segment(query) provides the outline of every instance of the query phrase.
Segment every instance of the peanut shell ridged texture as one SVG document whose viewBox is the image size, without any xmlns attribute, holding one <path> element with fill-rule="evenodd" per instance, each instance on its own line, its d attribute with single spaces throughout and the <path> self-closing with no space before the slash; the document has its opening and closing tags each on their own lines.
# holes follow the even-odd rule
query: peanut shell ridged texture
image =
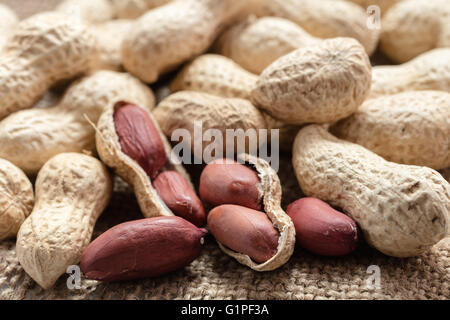
<svg viewBox="0 0 450 320">
<path fill-rule="evenodd" d="M 170 87 L 172 92 L 176 91 L 187 90 L 202 92 L 227 98 L 239 98 L 251 100 L 251 92 L 258 80 L 257 76 L 247 71 L 231 60 L 220 55 L 212 54 L 205 54 L 195 59 L 183 68 L 172 82 Z M 261 112 L 266 121 L 267 127 L 269 133 L 268 137 L 269 143 L 271 138 L 270 129 L 279 129 L 279 144 L 281 149 L 290 151 L 292 146 L 293 141 L 298 130 L 298 126 L 289 125 L 272 117 L 264 111 Z"/>
<path fill-rule="evenodd" d="M 337 121 L 354 113 L 369 93 L 371 80 L 371 68 L 369 59 L 363 48 L 356 40 L 349 38 L 337 38 L 329 40 L 323 40 L 320 44 L 299 49 L 278 59 L 263 71 L 252 93 L 252 101 L 271 115 L 276 118 L 290 124 L 302 124 L 310 122 L 319 123 L 325 123 Z"/>
<path fill-rule="evenodd" d="M 112 20 L 115 16 L 114 8 L 110 1 L 111 0 L 64 0 L 56 7 L 56 11 L 62 12 L 82 19 L 87 22 L 92 23 L 101 23 L 110 20 Z"/>
<path fill-rule="evenodd" d="M 31 17 L 19 23 L 1 55 L 0 72 L 0 99 L 3 103 L 0 107 L 0 120 L 12 113 L 22 109 L 30 108 L 50 86 L 60 80 L 72 78 L 88 70 L 96 56 L 96 42 L 95 37 L 86 25 L 75 18 L 57 12 L 46 12 Z"/>
<path fill-rule="evenodd" d="M 112 192 L 112 183 L 108 171 L 100 161 L 90 156 L 74 153 L 64 153 L 56 156 L 47 162 L 39 173 L 36 182 L 36 202 L 32 212 L 22 225 L 17 236 L 16 252 L 20 263 L 26 272 L 44 289 L 50 288 L 65 271 L 68 266 L 78 263 L 83 251 L 89 244 L 96 220 L 107 206 Z"/>
<path fill-rule="evenodd" d="M 357 39 L 364 47 L 369 56 L 375 51 L 379 38 L 379 30 L 372 30 L 367 28 L 367 14 L 361 7 L 353 3 L 347 1 L 325 0 L 262 0 L 261 4 L 255 7 L 255 13 L 260 16 L 275 16 L 287 19 L 293 21 L 313 36 L 321 38 L 349 37 Z"/>
<path fill-rule="evenodd" d="M 110 0 L 114 7 L 116 14 L 119 19 L 134 19 L 139 17 L 145 13 L 149 10 L 165 4 L 173 0 Z"/>
<path fill-rule="evenodd" d="M 4 5 L 0 4 L 0 51 L 2 50 L 8 41 L 13 30 L 18 21 L 18 17 L 16 15 L 13 10 L 12 10 L 8 7 Z"/>
<path fill-rule="evenodd" d="M 432 49 L 439 48 L 450 47 L 450 2 L 447 0 L 407 0 L 399 3 L 390 9 L 388 13 L 383 17 L 381 25 L 382 27 L 380 42 L 382 52 L 397 63 L 402 63 L 410 60 L 415 57 Z"/>
<path fill-rule="evenodd" d="M 214 47 L 214 51 L 230 58 L 247 70 L 255 74 L 260 74 L 266 67 L 279 58 L 299 48 L 316 44 L 321 40 L 310 35 L 299 26 L 289 20 L 275 17 L 265 17 L 257 19 L 253 16 L 225 31 L 216 42 Z"/>
<path fill-rule="evenodd" d="M 450 184 L 437 172 L 430 168 L 397 164 L 387 161 L 361 146 L 335 138 L 322 127 L 318 125 L 311 125 L 300 130 L 294 143 L 293 152 L 293 164 L 298 181 L 302 190 L 306 195 L 319 198 L 341 208 L 359 224 L 369 244 L 387 255 L 398 257 L 409 257 L 419 255 L 450 234 Z"/>
<path fill-rule="evenodd" d="M 372 98 L 384 95 L 390 95 L 405 91 L 422 90 L 437 90 L 450 92 L 450 48 L 443 48 L 439 49 L 435 49 L 423 54 L 404 64 L 393 66 L 375 66 L 372 70 L 372 78 L 371 91 L 369 97 Z"/>
<path fill-rule="evenodd" d="M 51 108 L 43 109 L 36 108 L 17 112 L 11 115 L 0 122 L 0 157 L 7 159 L 29 174 L 34 174 L 54 155 L 65 152 L 80 152 L 84 150 L 95 151 L 95 130 L 85 117 L 95 124 L 100 116 L 106 105 L 121 98 L 132 100 L 151 109 L 154 105 L 154 97 L 152 91 L 137 79 L 128 74 L 109 71 L 99 71 L 89 76 L 85 77 L 71 85 L 60 102 Z"/>
<path fill-rule="evenodd" d="M 99 56 L 97 64 L 95 66 L 96 69 L 104 69 L 116 71 L 122 71 L 122 65 L 121 48 L 123 39 L 127 36 L 133 22 L 132 20 L 113 20 L 107 22 L 95 25 L 92 27 L 97 38 Z"/>
<path fill-rule="evenodd" d="M 192 150 L 194 150 L 195 139 L 199 138 L 194 135 L 195 122 L 199 122 L 202 124 L 203 132 L 209 129 L 216 129 L 222 132 L 224 152 L 226 149 L 226 130 L 244 129 L 244 132 L 250 129 L 257 130 L 258 145 L 263 143 L 264 136 L 259 136 L 259 129 L 266 129 L 266 124 L 264 118 L 259 110 L 247 100 L 235 98 L 230 98 L 226 99 L 210 94 L 191 91 L 181 91 L 171 95 L 162 101 L 153 112 L 154 116 L 162 130 L 167 137 L 171 137 L 174 130 L 179 129 L 186 129 L 190 133 Z M 207 142 L 203 144 L 203 151 L 211 143 Z"/>
<path fill-rule="evenodd" d="M 242 68 L 230 59 L 220 55 L 214 54 L 206 54 L 198 57 L 188 64 L 182 69 L 171 83 L 170 88 L 172 92 L 187 90 L 207 93 L 228 98 L 240 98 L 249 100 L 251 96 L 251 92 L 257 81 L 258 77 Z"/>
<path fill-rule="evenodd" d="M 399 163 L 431 167 L 435 169 L 442 169 L 450 167 L 450 93 L 438 91 L 412 91 L 368 100 L 351 116 L 336 123 L 329 131 L 339 138 L 359 144 L 383 157 L 387 160 Z"/>
<path fill-rule="evenodd" d="M 295 229 L 291 219 L 281 208 L 281 185 L 277 174 L 266 161 L 247 154 L 240 154 L 239 158 L 243 161 L 250 163 L 257 171 L 261 182 L 260 186 L 262 190 L 263 207 L 265 212 L 275 228 L 279 231 L 280 235 L 278 242 L 278 250 L 276 254 L 268 260 L 262 263 L 256 263 L 248 256 L 244 254 L 236 252 L 219 243 L 219 247 L 227 254 L 234 258 L 240 263 L 245 265 L 256 271 L 268 271 L 276 269 L 280 267 L 288 261 L 293 253 L 295 244 Z"/>
<path fill-rule="evenodd" d="M 179 172 L 186 180 L 190 182 L 190 178 L 182 164 L 174 162 L 171 153 L 171 146 L 161 130 L 151 112 L 134 102 L 129 100 L 118 99 L 106 105 L 105 109 L 98 122 L 96 141 L 97 150 L 101 159 L 105 164 L 113 169 L 115 173 L 130 185 L 134 192 L 143 215 L 147 218 L 161 216 L 173 216 L 173 213 L 166 205 L 153 187 L 151 179 L 140 165 L 122 151 L 115 125 L 114 114 L 118 106 L 123 103 L 135 104 L 147 112 L 158 132 L 164 145 L 167 160 L 162 170 L 174 170 Z"/>
<path fill-rule="evenodd" d="M 34 204 L 34 199 L 33 186 L 25 174 L 18 168 L 8 161 L 0 159 L 0 241 L 7 238 L 15 237 L 22 223 L 31 212 Z"/>
<path fill-rule="evenodd" d="M 355 3 L 359 5 L 364 9 L 366 9 L 370 6 L 375 5 L 379 7 L 381 12 L 379 12 L 383 15 L 393 6 L 398 3 L 405 0 L 347 0 L 354 3 Z"/>
<path fill-rule="evenodd" d="M 122 48 L 122 56 L 125 69 L 146 82 L 152 83 L 156 81 L 161 74 L 169 71 L 186 61 L 207 50 L 227 22 L 245 5 L 245 1 L 237 0 L 178 0 L 150 11 L 137 20 L 130 30 L 129 35 L 125 38 Z"/>
</svg>

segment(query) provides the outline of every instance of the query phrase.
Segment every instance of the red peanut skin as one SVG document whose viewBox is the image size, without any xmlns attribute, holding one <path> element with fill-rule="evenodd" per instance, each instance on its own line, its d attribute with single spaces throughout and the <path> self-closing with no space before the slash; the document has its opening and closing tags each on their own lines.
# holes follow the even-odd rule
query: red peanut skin
<svg viewBox="0 0 450 320">
<path fill-rule="evenodd" d="M 179 217 L 173 216 L 169 217 L 157 217 L 137 220 L 120 224 L 108 230 L 92 242 L 83 253 L 81 260 L 81 269 L 86 278 L 104 281 L 120 281 L 159 276 L 182 268 L 189 264 L 200 255 L 204 236 L 207 234 L 207 230 L 198 228 L 189 222 Z"/>
<path fill-rule="evenodd" d="M 158 175 L 153 182 L 154 187 L 163 201 L 175 215 L 182 217 L 198 227 L 203 227 L 206 223 L 206 214 L 202 203 L 191 186 L 181 174 L 175 171 L 165 171 Z"/>
<path fill-rule="evenodd" d="M 296 242 L 302 247 L 316 254 L 326 256 L 340 256 L 348 254 L 355 249 L 358 241 L 358 229 L 354 220 L 342 213 L 334 209 L 328 203 L 316 198 L 309 197 L 297 200 L 289 205 L 286 212 L 290 217 L 294 224 L 296 232 Z"/>
<path fill-rule="evenodd" d="M 267 261 L 277 253 L 279 233 L 274 227 L 272 223 L 265 213 L 241 206 L 235 205 L 221 205 L 210 211 L 207 219 L 210 232 L 220 243 L 233 250 L 247 255 L 253 260 L 258 263 L 262 263 Z"/>
<path fill-rule="evenodd" d="M 118 136 L 120 145 L 123 152 L 138 163 L 143 169 L 152 180 L 164 165 L 166 161 L 166 155 L 165 148 L 159 133 L 148 114 L 141 108 L 135 105 L 129 104 L 123 104 L 116 109 L 114 116 L 115 129 Z"/>
<path fill-rule="evenodd" d="M 205 167 L 201 175 L 200 180 L 199 193 L 202 200 L 213 207 L 225 204 L 233 204 L 247 207 L 256 210 L 261 210 L 262 208 L 259 196 L 258 186 L 260 183 L 260 179 L 255 171 L 239 163 L 229 159 L 219 159 L 212 162 Z"/>
</svg>

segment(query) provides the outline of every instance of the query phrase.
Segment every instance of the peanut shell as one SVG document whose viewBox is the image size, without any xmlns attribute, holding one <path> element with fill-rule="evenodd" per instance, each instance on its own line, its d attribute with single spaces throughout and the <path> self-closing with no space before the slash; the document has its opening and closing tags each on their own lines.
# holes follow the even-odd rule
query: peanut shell
<svg viewBox="0 0 450 320">
<path fill-rule="evenodd" d="M 376 66 L 372 68 L 372 83 L 369 98 L 373 98 L 384 95 L 390 95 L 406 91 L 423 90 L 437 90 L 450 92 L 450 48 L 433 49 L 421 55 L 404 64 L 388 66 Z"/>
<path fill-rule="evenodd" d="M 119 19 L 136 19 L 149 10 L 165 4 L 173 0 L 111 0 L 115 10 L 116 14 Z"/>
<path fill-rule="evenodd" d="M 122 151 L 118 136 L 116 130 L 114 119 L 114 114 L 117 108 L 124 104 L 131 103 L 130 101 L 122 100 L 119 95 L 116 100 L 107 104 L 98 122 L 96 140 L 97 150 L 102 161 L 107 165 L 113 169 L 115 173 L 128 183 L 133 189 L 143 215 L 147 218 L 161 216 L 174 216 L 173 212 L 168 208 L 152 185 L 151 179 L 140 165 Z M 181 163 L 176 163 L 176 159 L 171 155 L 171 146 L 161 130 L 152 114 L 144 106 L 135 104 L 147 113 L 158 131 L 164 145 L 167 160 L 162 170 L 174 170 L 180 173 L 189 183 L 191 179 Z"/>
<path fill-rule="evenodd" d="M 150 108 L 154 108 L 154 97 L 152 91 L 138 80 L 128 74 L 109 71 L 99 71 L 77 81 L 70 86 L 59 103 L 52 107 L 43 109 L 35 108 L 14 113 L 0 122 L 0 157 L 7 159 L 29 174 L 36 174 L 46 161 L 58 153 L 68 152 L 95 151 L 95 131 L 89 121 L 96 124 L 105 106 L 121 97 Z"/>
<path fill-rule="evenodd" d="M 96 221 L 109 202 L 112 191 L 112 184 L 109 173 L 106 168 L 99 160 L 86 155 L 75 153 L 64 153 L 56 156 L 49 160 L 40 171 L 36 181 L 36 201 L 32 212 L 22 225 L 17 236 L 16 253 L 20 263 L 26 273 L 38 283 L 43 289 L 49 289 L 61 275 L 65 273 L 68 266 L 78 263 L 84 250 L 89 244 Z"/>
<path fill-rule="evenodd" d="M 255 74 L 259 74 L 274 61 L 283 56 L 299 48 L 315 44 L 322 40 L 312 36 L 295 23 L 283 18 L 273 17 L 265 17 L 257 19 L 255 16 L 252 16 L 238 24 L 234 25 L 223 33 L 216 42 L 214 46 L 214 51 L 230 58 L 242 67 Z"/>
<path fill-rule="evenodd" d="M 33 16 L 19 23 L 1 54 L 0 73 L 0 99 L 3 103 L 0 107 L 0 120 L 14 112 L 31 107 L 45 92 L 49 87 L 60 80 L 72 78 L 85 72 L 94 64 L 97 57 L 95 36 L 87 26 L 78 19 L 65 14 L 54 12 L 45 12 Z"/>
<path fill-rule="evenodd" d="M 116 71 L 123 71 L 122 63 L 121 48 L 123 40 L 127 35 L 134 21 L 122 19 L 123 20 L 113 20 L 92 26 L 93 31 L 96 36 L 99 54 L 99 57 L 97 63 L 94 68 L 97 69 L 104 69 Z"/>
<path fill-rule="evenodd" d="M 8 6 L 0 4 L 0 51 L 2 50 L 8 41 L 11 35 L 14 28 L 18 22 L 18 18 L 14 12 L 14 11 L 9 8 Z"/>
<path fill-rule="evenodd" d="M 257 81 L 257 76 L 245 70 L 228 58 L 215 54 L 206 54 L 198 57 L 188 64 L 182 69 L 171 83 L 170 87 L 172 92 L 186 90 L 202 92 L 227 98 L 239 98 L 251 100 L 251 92 Z M 268 139 L 269 143 L 271 138 L 270 129 L 279 129 L 279 145 L 282 150 L 291 151 L 292 144 L 299 127 L 294 125 L 289 125 L 272 117 L 266 112 L 260 110 L 266 122 L 269 132 Z"/>
<path fill-rule="evenodd" d="M 216 54 L 205 54 L 196 58 L 181 70 L 170 84 L 170 88 L 172 92 L 183 91 L 194 91 L 203 92 L 228 98 L 240 98 L 249 100 L 251 96 L 251 92 L 257 81 L 258 76 L 251 73 L 245 70 L 229 58 Z"/>
<path fill-rule="evenodd" d="M 359 41 L 364 47 L 369 56 L 375 51 L 379 38 L 379 30 L 375 29 L 369 29 L 367 26 L 368 16 L 365 11 L 359 6 L 353 3 L 347 1 L 325 0 L 262 0 L 254 6 L 254 12 L 259 16 L 275 16 L 291 20 L 303 28 L 307 32 L 313 36 L 322 38 L 350 37 Z"/>
<path fill-rule="evenodd" d="M 357 222 L 361 228 L 368 243 L 386 255 L 397 257 L 409 257 L 419 255 L 450 234 L 450 184 L 435 170 L 425 167 L 398 164 L 387 161 L 361 146 L 339 139 L 328 133 L 325 127 L 317 125 L 310 125 L 300 130 L 294 143 L 293 154 L 293 165 L 300 187 L 306 195 L 316 197 L 340 208 Z"/>
<path fill-rule="evenodd" d="M 226 129 L 243 129 L 244 133 L 248 129 L 266 129 L 266 124 L 264 118 L 259 110 L 247 100 L 235 98 L 231 98 L 225 99 L 211 94 L 189 91 L 181 91 L 171 95 L 162 101 L 153 112 L 156 120 L 164 133 L 167 137 L 171 137 L 174 130 L 182 128 L 188 130 L 192 138 L 191 145 L 193 151 L 195 139 L 194 131 L 195 121 L 202 122 L 203 130 L 214 129 L 219 130 L 222 134 L 224 151 L 226 151 Z M 259 145 L 263 143 L 264 136 L 257 136 Z M 203 151 L 210 144 L 206 142 L 203 145 Z"/>
<path fill-rule="evenodd" d="M 247 266 L 256 271 L 268 271 L 276 269 L 280 267 L 287 262 L 293 253 L 295 244 L 295 228 L 290 218 L 281 208 L 281 185 L 277 174 L 266 161 L 247 154 L 239 154 L 239 159 L 248 163 L 255 168 L 261 181 L 260 186 L 262 190 L 262 195 L 264 211 L 272 222 L 275 228 L 279 231 L 280 235 L 278 242 L 278 251 L 274 256 L 265 262 L 259 264 L 254 262 L 249 256 L 234 251 L 218 243 L 222 251 L 234 258 L 240 263 Z"/>
<path fill-rule="evenodd" d="M 397 63 L 402 63 L 410 60 L 419 55 L 435 48 L 439 48 L 450 47 L 450 2 L 446 0 L 407 0 L 399 3 L 390 9 L 383 18 L 381 22 L 382 29 L 380 39 L 380 45 L 382 52 Z"/>
<path fill-rule="evenodd" d="M 64 0 L 57 6 L 55 10 L 61 12 L 65 13 L 72 16 L 78 17 L 89 23 L 100 23 L 108 21 L 113 19 L 115 15 L 114 8 L 110 1 L 111 0 Z"/>
<path fill-rule="evenodd" d="M 0 241 L 11 237 L 15 237 L 22 223 L 31 212 L 34 204 L 34 199 L 33 186 L 25 174 L 18 168 L 8 161 L 0 158 Z"/>
<path fill-rule="evenodd" d="M 125 69 L 146 82 L 152 83 L 156 81 L 160 75 L 174 69 L 179 65 L 207 50 L 221 30 L 245 5 L 245 1 L 237 0 L 178 0 L 149 11 L 138 19 L 132 27 L 122 46 L 122 56 Z"/>
<path fill-rule="evenodd" d="M 271 115 L 276 118 L 290 124 L 319 123 L 335 122 L 352 114 L 366 98 L 370 91 L 371 77 L 371 67 L 369 59 L 363 48 L 356 40 L 349 38 L 336 38 L 329 40 L 324 40 L 317 45 L 310 46 L 296 50 L 278 59 L 263 71 L 252 93 L 252 101 Z"/>
<path fill-rule="evenodd" d="M 368 100 L 351 116 L 340 121 L 330 128 L 330 132 L 342 139 L 361 145 L 383 157 L 387 160 L 399 163 L 414 165 L 425 166 L 435 169 L 443 169 L 450 166 L 450 94 L 442 91 L 412 91 Z"/>
</svg>

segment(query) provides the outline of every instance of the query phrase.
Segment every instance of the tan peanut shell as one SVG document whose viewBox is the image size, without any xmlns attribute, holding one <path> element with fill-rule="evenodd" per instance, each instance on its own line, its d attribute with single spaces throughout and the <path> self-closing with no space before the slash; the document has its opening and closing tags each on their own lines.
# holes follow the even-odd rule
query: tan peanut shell
<svg viewBox="0 0 450 320">
<path fill-rule="evenodd" d="M 161 216 L 174 216 L 173 212 L 167 207 L 153 186 L 151 179 L 141 166 L 134 160 L 122 151 L 115 125 L 114 116 L 117 107 L 126 103 L 132 103 L 143 109 L 149 116 L 159 133 L 164 144 L 165 151 L 167 160 L 162 170 L 174 170 L 180 173 L 189 183 L 191 179 L 181 163 L 176 163 L 176 159 L 171 154 L 171 146 L 162 132 L 152 114 L 145 106 L 131 100 L 125 100 L 126 95 L 123 95 L 124 99 L 117 97 L 117 99 L 109 102 L 106 106 L 98 122 L 96 140 L 97 150 L 101 159 L 105 164 L 113 169 L 115 173 L 130 185 L 133 189 L 143 215 L 147 218 Z"/>
<path fill-rule="evenodd" d="M 205 54 L 196 58 L 182 69 L 171 83 L 170 88 L 172 92 L 187 90 L 203 92 L 229 98 L 240 98 L 249 100 L 251 96 L 251 92 L 259 77 L 245 70 L 229 58 L 216 54 Z"/>
<path fill-rule="evenodd" d="M 351 116 L 340 121 L 330 128 L 330 132 L 338 137 L 361 145 L 390 161 L 400 163 L 430 167 L 434 169 L 443 169 L 450 166 L 450 93 L 439 91 L 412 91 L 368 100 Z"/>
<path fill-rule="evenodd" d="M 369 97 L 372 98 L 384 95 L 390 95 L 404 91 L 423 90 L 437 90 L 450 92 L 450 48 L 441 48 L 432 50 L 421 55 L 404 64 L 392 66 L 376 66 L 372 68 L 372 78 L 371 91 Z"/>
<path fill-rule="evenodd" d="M 383 18 L 381 24 L 382 28 L 380 42 L 382 51 L 391 59 L 398 63 L 402 63 L 410 60 L 415 57 L 432 49 L 439 48 L 450 47 L 450 2 L 447 0 L 405 0 L 392 7 Z"/>
<path fill-rule="evenodd" d="M 251 92 L 259 77 L 245 70 L 229 58 L 215 54 L 206 54 L 198 57 L 184 67 L 178 74 L 172 82 L 170 86 L 172 92 L 185 90 L 203 92 L 227 98 L 239 98 L 251 100 Z M 293 140 L 298 130 L 298 126 L 289 125 L 276 119 L 262 110 L 262 114 L 266 121 L 268 130 L 275 129 L 279 129 L 279 144 L 281 149 L 291 151 Z M 268 137 L 269 141 L 271 136 L 269 131 Z"/>
<path fill-rule="evenodd" d="M 259 78 L 252 92 L 252 101 L 274 117 L 289 124 L 302 124 L 311 122 L 318 123 L 327 123 L 336 121 L 351 115 L 365 99 L 369 92 L 371 80 L 371 67 L 369 59 L 363 48 L 355 39 L 347 38 L 336 38 L 322 41 L 317 45 L 310 46 L 296 50 L 278 59 L 265 69 Z"/>
<path fill-rule="evenodd" d="M 379 7 L 381 15 L 384 15 L 391 7 L 400 2 L 405 0 L 347 0 L 360 5 L 363 9 L 367 9 L 370 6 L 374 5 Z"/>
<path fill-rule="evenodd" d="M 185 129 L 190 133 L 192 150 L 194 146 L 194 140 L 200 138 L 195 136 L 195 122 L 201 123 L 203 131 L 202 133 L 209 129 L 214 129 L 218 130 L 222 133 L 224 152 L 226 147 L 226 130 L 241 129 L 245 132 L 249 129 L 257 130 L 258 143 L 261 145 L 265 136 L 259 136 L 259 129 L 266 129 L 266 124 L 263 116 L 259 110 L 247 100 L 236 98 L 225 98 L 205 93 L 190 91 L 181 91 L 171 95 L 162 101 L 153 112 L 154 116 L 162 130 L 167 137 L 171 137 L 174 130 L 179 129 Z M 207 142 L 203 144 L 203 152 L 210 143 Z"/>
<path fill-rule="evenodd" d="M 17 236 L 16 253 L 20 263 L 27 274 L 31 277 L 44 289 L 49 289 L 61 275 L 65 273 L 68 266 L 78 263 L 83 251 L 88 246 L 97 219 L 108 204 L 112 191 L 112 184 L 110 176 L 104 165 L 97 159 L 83 154 L 73 153 L 64 153 L 54 157 L 47 162 L 39 173 L 36 182 L 36 202 L 32 212 L 22 225 Z"/>
<path fill-rule="evenodd" d="M 314 37 L 323 38 L 349 37 L 357 39 L 364 47 L 369 56 L 375 51 L 379 38 L 379 30 L 375 29 L 368 29 L 367 24 L 368 16 L 363 8 L 357 5 L 347 1 L 325 0 L 261 0 L 260 4 L 254 5 L 254 12 L 259 16 L 275 16 L 291 20 L 297 24 Z"/>
<path fill-rule="evenodd" d="M 237 0 L 177 0 L 155 9 L 151 10 L 138 19 L 132 27 L 122 46 L 122 56 L 125 68 L 129 72 L 134 74 L 145 82 L 151 83 L 156 81 L 160 75 L 173 69 L 184 62 L 207 50 L 225 24 L 229 22 L 241 8 L 245 6 L 245 1 Z"/>
<path fill-rule="evenodd" d="M 319 198 L 341 208 L 359 224 L 368 243 L 385 254 L 397 257 L 407 257 L 419 255 L 448 235 L 450 230 L 450 184 L 435 170 L 425 167 L 405 165 L 389 162 L 361 146 L 339 139 L 328 133 L 325 127 L 317 125 L 310 125 L 300 130 L 294 143 L 293 152 L 293 164 L 298 181 L 302 190 L 306 195 Z"/>
<path fill-rule="evenodd" d="M 93 31 L 96 36 L 99 54 L 98 61 L 94 68 L 99 69 L 104 69 L 116 71 L 122 71 L 122 63 L 121 48 L 123 39 L 127 36 L 133 21 L 131 20 L 117 19 L 98 24 L 93 26 Z"/>
<path fill-rule="evenodd" d="M 110 0 L 64 0 L 56 7 L 56 11 L 62 12 L 82 19 L 87 22 L 92 23 L 100 23 L 105 22 L 114 18 L 115 14 L 114 8 Z"/>
<path fill-rule="evenodd" d="M 33 209 L 34 199 L 33 186 L 25 174 L 18 168 L 8 161 L 0 158 L 0 241 L 7 238 L 15 237 L 19 229 L 23 222 Z"/>
<path fill-rule="evenodd" d="M 18 21 L 18 18 L 14 12 L 14 11 L 5 5 L 0 4 L 0 51 L 2 50 L 8 41 L 11 35 L 14 28 Z"/>
<path fill-rule="evenodd" d="M 173 0 L 111 0 L 115 10 L 116 15 L 120 19 L 134 19 L 139 17 L 145 13 L 149 10 L 165 4 Z"/>
<path fill-rule="evenodd" d="M 265 17 L 257 19 L 255 16 L 252 16 L 238 24 L 234 25 L 223 33 L 216 42 L 214 46 L 214 51 L 230 58 L 247 70 L 255 74 L 260 74 L 266 67 L 279 58 L 299 48 L 315 44 L 317 44 L 321 39 L 314 37 L 309 34 L 296 24 L 286 19 L 275 17 Z"/>
<path fill-rule="evenodd" d="M 240 263 L 247 266 L 256 271 L 270 271 L 278 268 L 287 262 L 293 253 L 295 244 L 295 228 L 290 218 L 281 208 L 281 185 L 277 174 L 265 160 L 246 154 L 239 154 L 238 156 L 241 161 L 248 162 L 257 171 L 261 182 L 259 187 L 262 194 L 262 199 L 264 207 L 264 211 L 267 215 L 276 229 L 279 231 L 280 235 L 278 242 L 278 251 L 274 256 L 265 262 L 260 264 L 256 263 L 248 256 L 231 250 L 219 243 L 219 247 L 227 254 L 234 258 Z"/>
<path fill-rule="evenodd" d="M 11 38 L 0 56 L 0 99 L 2 103 L 0 107 L 0 120 L 9 114 L 22 109 L 30 108 L 50 86 L 60 80 L 72 78 L 88 70 L 92 62 L 96 57 L 96 39 L 87 26 L 77 19 L 61 13 L 51 12 L 44 12 L 22 21 L 18 24 Z"/>
<path fill-rule="evenodd" d="M 54 155 L 65 152 L 80 152 L 84 150 L 95 151 L 95 131 L 88 120 L 96 123 L 106 105 L 120 97 L 135 101 L 149 108 L 154 108 L 154 97 L 152 91 L 137 79 L 128 74 L 109 71 L 99 71 L 91 75 L 83 78 L 71 85 L 59 103 L 52 107 L 44 109 L 36 108 L 16 112 L 0 122 L 0 157 L 7 159 L 29 174 L 34 174 Z"/>
</svg>

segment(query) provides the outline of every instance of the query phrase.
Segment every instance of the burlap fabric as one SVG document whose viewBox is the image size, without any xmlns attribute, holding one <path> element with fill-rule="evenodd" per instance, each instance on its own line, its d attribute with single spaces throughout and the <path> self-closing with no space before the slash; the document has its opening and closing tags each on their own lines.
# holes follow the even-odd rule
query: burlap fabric
<svg viewBox="0 0 450 320">
<path fill-rule="evenodd" d="M 21 268 L 15 255 L 15 241 L 5 241 L 0 243 L 0 299 L 450 299 L 450 238 L 445 239 L 421 256 L 416 258 L 400 259 L 388 257 L 362 243 L 354 253 L 348 256 L 339 258 L 327 258 L 315 256 L 301 249 L 297 249 L 290 261 L 280 269 L 271 272 L 259 273 L 239 264 L 219 250 L 217 245 L 212 237 L 208 237 L 202 255 L 189 266 L 184 269 L 159 278 L 108 284 L 82 279 L 81 289 L 69 290 L 66 285 L 67 275 L 62 275 L 54 288 L 46 291 L 42 290 Z M 94 238 L 114 225 L 125 221 L 142 217 L 133 193 L 120 179 L 115 178 L 115 193 L 109 206 L 97 223 Z M 295 178 L 290 161 L 290 155 L 282 155 L 279 175 L 283 186 L 283 207 L 302 195 Z M 26 0 L 2 0 L 0 3 L 5 3 L 19 9 L 22 17 L 50 7 L 59 0 L 44 1 Z M 369 287 L 367 281 L 373 275 L 366 270 L 372 265 L 380 267 L 380 288 Z M 201 169 L 193 166 L 190 170 L 195 182 Z"/>
</svg>

